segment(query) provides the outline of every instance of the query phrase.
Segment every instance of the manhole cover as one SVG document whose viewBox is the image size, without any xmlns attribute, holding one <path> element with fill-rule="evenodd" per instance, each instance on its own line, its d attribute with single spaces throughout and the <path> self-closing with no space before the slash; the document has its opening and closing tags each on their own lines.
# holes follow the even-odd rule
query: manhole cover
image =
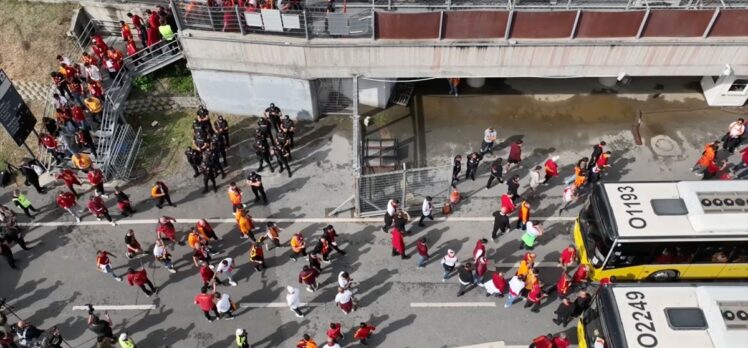
<svg viewBox="0 0 748 348">
<path fill-rule="evenodd" d="M 679 145 L 675 141 L 669 137 L 665 135 L 658 135 L 651 138 L 650 142 L 652 145 L 652 149 L 657 155 L 662 156 L 679 156 L 682 152 Z"/>
</svg>

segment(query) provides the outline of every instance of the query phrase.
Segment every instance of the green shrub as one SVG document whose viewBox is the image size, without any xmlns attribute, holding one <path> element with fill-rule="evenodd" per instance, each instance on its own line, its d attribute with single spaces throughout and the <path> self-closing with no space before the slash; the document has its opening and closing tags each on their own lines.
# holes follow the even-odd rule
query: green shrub
<svg viewBox="0 0 748 348">
<path fill-rule="evenodd" d="M 133 79 L 133 84 L 135 88 L 142 92 L 147 93 L 153 91 L 155 88 L 155 78 L 151 75 L 146 75 L 144 76 L 140 76 Z"/>
<path fill-rule="evenodd" d="M 182 76 L 171 78 L 169 82 L 172 91 L 179 95 L 191 95 L 194 93 L 194 89 L 193 80 L 191 74 L 186 76 Z"/>
</svg>

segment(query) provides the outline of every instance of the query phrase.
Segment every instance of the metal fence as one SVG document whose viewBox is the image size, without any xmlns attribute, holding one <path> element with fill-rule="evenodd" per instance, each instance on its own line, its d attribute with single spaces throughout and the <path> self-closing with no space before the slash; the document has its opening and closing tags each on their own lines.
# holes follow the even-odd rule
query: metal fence
<svg viewBox="0 0 748 348">
<path fill-rule="evenodd" d="M 423 199 L 428 196 L 433 197 L 432 205 L 439 206 L 448 201 L 451 181 L 451 166 L 447 166 L 407 169 L 404 164 L 403 170 L 385 173 L 362 175 L 358 177 L 357 191 L 359 206 L 357 210 L 360 216 L 382 215 L 386 210 L 386 204 L 391 199 L 399 199 L 403 209 L 411 211 L 420 210 Z"/>
<path fill-rule="evenodd" d="M 318 109 L 322 115 L 351 115 L 353 112 L 353 103 L 352 93 L 355 93 L 353 86 L 353 78 L 333 78 L 331 79 L 318 79 L 314 81 L 317 99 Z"/>
</svg>

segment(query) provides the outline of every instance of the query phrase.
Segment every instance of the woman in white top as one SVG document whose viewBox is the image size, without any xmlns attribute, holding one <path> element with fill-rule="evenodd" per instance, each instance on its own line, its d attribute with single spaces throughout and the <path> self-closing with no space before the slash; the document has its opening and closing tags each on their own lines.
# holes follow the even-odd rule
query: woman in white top
<svg viewBox="0 0 748 348">
<path fill-rule="evenodd" d="M 291 286 L 287 286 L 287 293 L 286 298 L 287 304 L 292 312 L 294 312 L 297 317 L 302 317 L 304 316 L 300 309 L 300 295 L 298 289 Z"/>
<path fill-rule="evenodd" d="M 740 143 L 745 130 L 744 118 L 740 118 L 730 124 L 728 128 L 728 132 L 724 141 L 723 147 L 731 153 L 733 153 L 735 149 Z"/>
<path fill-rule="evenodd" d="M 526 231 L 521 238 L 520 249 L 533 250 L 537 237 L 542 236 L 544 231 L 541 225 L 537 222 L 528 221 L 526 225 Z"/>
<path fill-rule="evenodd" d="M 454 270 L 458 263 L 458 259 L 455 252 L 451 249 L 448 249 L 447 253 L 441 261 L 444 271 L 442 282 L 446 282 L 450 275 Z"/>
<path fill-rule="evenodd" d="M 340 271 L 338 278 L 339 286 L 344 289 L 349 289 L 352 285 L 352 280 L 353 280 L 347 272 L 343 271 L 341 273 Z"/>
<path fill-rule="evenodd" d="M 530 172 L 530 183 L 529 181 L 530 193 L 531 195 L 535 195 L 538 187 L 540 186 L 541 182 L 541 170 L 544 169 L 540 166 L 535 166 Z"/>
</svg>

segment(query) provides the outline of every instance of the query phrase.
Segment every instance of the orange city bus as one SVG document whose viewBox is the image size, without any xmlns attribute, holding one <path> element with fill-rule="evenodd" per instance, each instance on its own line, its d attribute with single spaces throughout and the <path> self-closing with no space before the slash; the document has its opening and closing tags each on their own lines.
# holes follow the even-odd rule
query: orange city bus
<svg viewBox="0 0 748 348">
<path fill-rule="evenodd" d="M 592 280 L 614 276 L 619 280 L 646 280 L 669 281 L 677 279 L 725 279 L 748 278 L 748 181 L 730 181 L 633 182 L 598 183 L 593 186 L 587 202 L 576 221 L 574 232 L 574 241 L 579 252 L 581 263 L 589 265 Z"/>
</svg>

